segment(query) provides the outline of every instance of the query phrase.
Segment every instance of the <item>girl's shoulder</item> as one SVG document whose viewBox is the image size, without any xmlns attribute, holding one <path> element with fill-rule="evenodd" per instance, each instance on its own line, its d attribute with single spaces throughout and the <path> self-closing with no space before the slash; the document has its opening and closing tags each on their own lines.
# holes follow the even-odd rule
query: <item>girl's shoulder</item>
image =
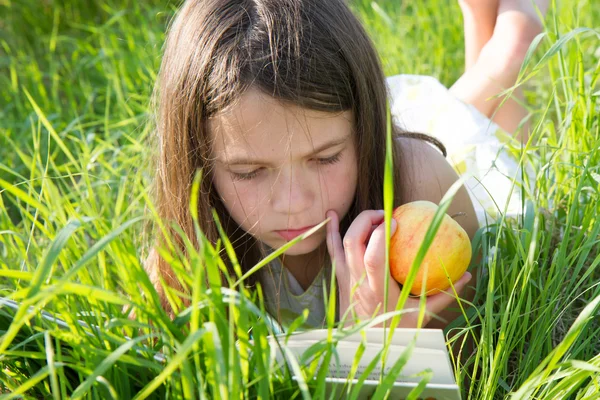
<svg viewBox="0 0 600 400">
<path fill-rule="evenodd" d="M 433 144 L 421 139 L 409 137 L 397 137 L 395 141 L 400 155 L 400 164 L 396 172 L 400 174 L 400 181 L 404 186 L 403 190 L 405 202 L 424 200 L 439 204 L 445 194 L 459 178 L 456 172 L 444 156 L 441 150 Z M 462 217 L 456 219 L 472 239 L 479 226 L 472 202 L 466 189 L 463 184 L 458 190 L 446 214 L 453 215 L 459 213 L 465 213 Z"/>
</svg>

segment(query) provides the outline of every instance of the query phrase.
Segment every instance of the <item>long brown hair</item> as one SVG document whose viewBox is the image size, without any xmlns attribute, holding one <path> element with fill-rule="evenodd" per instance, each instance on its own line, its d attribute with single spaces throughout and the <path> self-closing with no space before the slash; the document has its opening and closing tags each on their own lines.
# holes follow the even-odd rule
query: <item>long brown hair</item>
<svg viewBox="0 0 600 400">
<path fill-rule="evenodd" d="M 383 209 L 382 190 L 383 186 L 386 128 L 386 85 L 379 58 L 366 32 L 343 0 L 187 0 L 178 12 L 168 33 L 153 102 L 157 106 L 153 147 L 157 150 L 154 163 L 155 177 L 152 191 L 161 220 L 176 222 L 194 244 L 196 240 L 189 205 L 193 174 L 199 169 L 203 170 L 198 206 L 199 225 L 202 231 L 213 244 L 218 240 L 218 234 L 211 212 L 214 207 L 234 247 L 243 271 L 247 271 L 263 257 L 256 240 L 240 228 L 230 217 L 212 185 L 209 135 L 206 123 L 212 116 L 230 106 L 251 86 L 279 100 L 309 109 L 335 113 L 347 110 L 353 111 L 357 146 L 358 180 L 354 202 L 340 225 L 340 233 L 344 234 L 352 220 L 364 209 Z M 169 286 L 185 292 L 181 283 L 175 279 L 168 263 L 151 250 L 144 266 L 162 298 L 162 306 L 173 315 L 158 278 L 163 278 Z M 168 232 L 182 252 L 184 245 L 177 234 L 169 227 Z M 403 132 L 394 126 L 393 136 L 422 136 Z M 397 204 L 402 202 L 401 186 L 396 178 Z M 162 235 L 157 235 L 154 246 L 165 244 Z M 395 150 L 394 161 L 398 166 L 401 155 Z M 252 285 L 256 282 L 252 279 L 246 283 Z"/>
</svg>

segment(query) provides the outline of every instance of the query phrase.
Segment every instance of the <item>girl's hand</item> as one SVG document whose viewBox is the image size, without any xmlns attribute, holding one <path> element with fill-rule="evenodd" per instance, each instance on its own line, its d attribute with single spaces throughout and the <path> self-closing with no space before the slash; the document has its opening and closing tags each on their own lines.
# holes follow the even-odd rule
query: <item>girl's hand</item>
<svg viewBox="0 0 600 400">
<path fill-rule="evenodd" d="M 344 315 L 353 302 L 353 307 L 359 319 L 367 319 L 372 317 L 377 307 L 380 306 L 379 314 L 383 313 L 384 293 L 384 274 L 389 274 L 387 311 L 394 311 L 400 294 L 399 284 L 394 280 L 385 264 L 385 228 L 383 211 L 367 210 L 359 214 L 350 226 L 342 242 L 339 230 L 339 217 L 335 211 L 328 211 L 326 215 L 331 219 L 327 226 L 327 247 L 331 260 L 335 262 L 340 304 L 340 317 Z M 444 292 L 428 297 L 426 301 L 426 310 L 437 315 L 452 303 L 455 298 L 451 287 Z M 418 311 L 403 314 L 399 327 L 417 327 Z M 471 274 L 467 272 L 454 285 L 456 292 L 460 294 L 471 278 Z M 419 298 L 412 298 L 408 297 L 404 307 L 419 309 Z M 426 326 L 432 317 L 426 313 L 422 326 Z M 392 218 L 391 225 L 391 235 L 395 232 L 397 224 Z M 351 300 L 351 290 L 357 285 Z"/>
</svg>

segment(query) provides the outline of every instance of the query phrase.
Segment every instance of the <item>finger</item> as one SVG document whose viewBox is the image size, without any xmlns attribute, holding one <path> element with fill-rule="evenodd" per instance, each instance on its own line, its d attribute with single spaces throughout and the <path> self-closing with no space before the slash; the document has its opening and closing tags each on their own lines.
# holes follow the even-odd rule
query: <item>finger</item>
<svg viewBox="0 0 600 400">
<path fill-rule="evenodd" d="M 350 269 L 350 272 L 355 279 L 359 279 L 364 273 L 364 256 L 366 248 L 366 242 L 370 234 L 372 225 L 379 225 L 383 218 L 383 211 L 379 210 L 367 210 L 360 213 L 350 226 L 343 240 L 343 246 L 347 264 Z"/>
<path fill-rule="evenodd" d="M 451 287 L 446 290 L 446 292 L 452 295 L 454 295 L 454 291 L 459 295 L 463 293 L 468 284 L 471 280 L 473 275 L 469 272 L 465 272 L 461 278 L 458 281 L 453 284 L 454 288 L 454 290 Z"/>
<path fill-rule="evenodd" d="M 375 224 L 377 225 L 372 225 L 370 229 L 370 231 L 367 237 L 370 238 L 374 231 L 379 225 L 380 224 Z"/>
<path fill-rule="evenodd" d="M 427 308 L 434 313 L 438 314 L 452 304 L 456 299 L 455 292 L 460 295 L 470 281 L 472 277 L 471 273 L 467 272 L 457 281 L 453 284 L 454 288 L 450 287 L 443 292 L 430 296 L 427 300 Z"/>
<path fill-rule="evenodd" d="M 385 265 L 385 244 L 386 240 L 385 233 L 385 223 L 381 223 L 373 232 L 368 242 L 364 257 L 364 265 L 369 285 L 374 292 L 380 293 L 384 292 L 385 275 L 389 274 L 389 270 Z M 391 231 L 390 235 L 393 235 L 397 227 L 396 221 L 392 218 L 391 225 Z"/>
<path fill-rule="evenodd" d="M 342 240 L 339 231 L 339 217 L 335 211 L 331 210 L 326 213 L 326 217 L 331 218 L 327 226 L 327 240 L 326 238 L 327 247 L 332 263 L 335 263 L 336 269 L 336 277 L 339 283 L 340 280 L 345 281 L 348 272 L 344 272 L 346 263 L 345 260 L 344 250 L 342 244 Z"/>
</svg>

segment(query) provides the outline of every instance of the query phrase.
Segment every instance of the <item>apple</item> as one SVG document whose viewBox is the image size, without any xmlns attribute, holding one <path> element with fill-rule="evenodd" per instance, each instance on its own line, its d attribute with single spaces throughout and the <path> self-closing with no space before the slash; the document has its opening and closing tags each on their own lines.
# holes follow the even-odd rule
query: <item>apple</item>
<svg viewBox="0 0 600 400">
<path fill-rule="evenodd" d="M 409 293 L 419 296 L 422 290 L 423 276 L 427 270 L 425 294 L 429 296 L 445 290 L 450 287 L 450 282 L 455 283 L 466 271 L 470 262 L 472 250 L 469 237 L 463 228 L 452 218 L 446 214 L 435 237 L 422 262 Z M 393 278 L 400 283 L 404 284 L 431 222 L 439 206 L 429 201 L 414 201 L 395 208 L 392 215 L 397 223 L 397 228 L 390 240 L 390 271 Z"/>
</svg>

